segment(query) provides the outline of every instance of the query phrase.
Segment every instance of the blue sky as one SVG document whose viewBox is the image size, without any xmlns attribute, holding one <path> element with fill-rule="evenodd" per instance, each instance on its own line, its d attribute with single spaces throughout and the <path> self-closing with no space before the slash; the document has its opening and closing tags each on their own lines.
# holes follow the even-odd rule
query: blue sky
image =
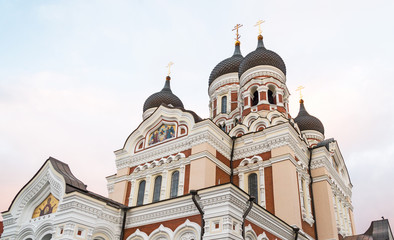
<svg viewBox="0 0 394 240">
<path fill-rule="evenodd" d="M 371 221 L 384 216 L 394 223 L 394 191 L 391 186 L 394 182 L 394 144 L 392 140 L 394 133 L 394 99 L 393 94 L 394 30 L 394 1 L 201 1 L 191 3 L 184 1 L 0 1 L 0 190 L 5 193 L 0 201 L 0 211 L 6 210 L 19 189 L 29 180 L 50 155 L 69 164 L 75 175 L 86 183 L 91 191 L 106 195 L 105 177 L 116 172 L 113 151 L 122 147 L 126 137 L 141 123 L 143 103 L 149 95 L 161 89 L 164 83 L 167 62 L 173 61 L 172 90 L 183 102 L 186 108 L 193 110 L 203 117 L 208 117 L 208 76 L 216 64 L 233 53 L 234 39 L 233 25 L 241 22 L 241 50 L 244 56 L 256 47 L 257 28 L 253 27 L 257 20 L 264 19 L 263 30 L 265 46 L 281 55 L 287 66 L 287 86 L 292 94 L 290 107 L 293 117 L 298 113 L 298 96 L 295 90 L 298 85 L 305 86 L 304 97 L 307 111 L 322 120 L 326 130 L 326 138 L 333 137 L 338 140 L 354 185 L 353 200 L 357 232 L 364 232 Z"/>
</svg>

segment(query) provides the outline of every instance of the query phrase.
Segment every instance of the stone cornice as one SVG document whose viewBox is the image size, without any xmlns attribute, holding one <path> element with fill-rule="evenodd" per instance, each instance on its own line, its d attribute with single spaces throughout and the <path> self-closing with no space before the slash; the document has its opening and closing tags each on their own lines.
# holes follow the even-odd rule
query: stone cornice
<svg viewBox="0 0 394 240">
<path fill-rule="evenodd" d="M 116 160 L 116 165 L 118 170 L 127 167 L 135 166 L 161 158 L 162 156 L 166 156 L 180 152 L 191 148 L 194 146 L 207 142 L 211 145 L 227 158 L 230 158 L 230 143 L 231 139 L 226 135 L 222 132 L 218 134 L 214 131 L 212 131 L 212 127 L 208 126 L 208 129 L 200 129 L 203 131 L 197 131 L 184 138 L 176 139 L 172 141 L 153 148 L 149 149 L 149 151 L 145 151 Z M 218 129 L 216 126 L 213 127 Z"/>
<path fill-rule="evenodd" d="M 212 96 L 215 91 L 221 86 L 232 83 L 237 84 L 239 84 L 238 74 L 236 73 L 230 73 L 221 76 L 213 81 L 213 82 L 209 87 L 208 93 L 210 97 L 211 96 Z"/>
<path fill-rule="evenodd" d="M 296 157 L 306 163 L 308 158 L 307 154 L 306 147 L 302 147 L 301 139 L 299 139 L 298 135 L 295 130 L 291 127 L 289 123 L 284 123 L 266 129 L 260 132 L 245 135 L 240 138 L 236 141 L 243 141 L 246 143 L 244 146 L 238 147 L 234 150 L 234 160 L 242 159 L 248 157 L 272 150 L 272 149 L 277 148 L 283 146 L 289 146 L 295 153 Z M 265 139 L 263 141 L 261 140 L 254 142 L 254 138 L 261 137 L 262 134 Z M 294 131 L 290 130 L 293 129 Z"/>
<path fill-rule="evenodd" d="M 311 167 L 311 170 L 320 168 L 324 168 L 329 172 L 331 181 L 334 184 L 338 186 L 341 191 L 345 194 L 350 197 L 352 196 L 351 189 L 345 185 L 343 181 L 337 172 L 332 165 L 330 160 L 330 156 L 328 152 L 325 148 L 320 148 L 313 150 L 313 151 Z M 317 157 L 315 155 L 319 154 Z"/>
</svg>

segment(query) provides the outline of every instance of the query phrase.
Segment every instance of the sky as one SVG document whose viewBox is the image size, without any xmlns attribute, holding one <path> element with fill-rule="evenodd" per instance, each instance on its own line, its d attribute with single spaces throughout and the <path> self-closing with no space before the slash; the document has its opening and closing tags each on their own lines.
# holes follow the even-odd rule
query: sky
<svg viewBox="0 0 394 240">
<path fill-rule="evenodd" d="M 173 61 L 171 86 L 173 91 L 183 102 L 186 108 L 194 111 L 202 117 L 208 117 L 208 78 L 215 65 L 232 54 L 234 49 L 234 26 L 239 23 L 244 25 L 240 30 L 241 50 L 244 56 L 256 48 L 258 30 L 254 25 L 260 18 L 266 21 L 262 26 L 265 46 L 279 54 L 287 65 L 287 86 L 290 91 L 290 113 L 295 117 L 299 109 L 297 87 L 302 84 L 306 110 L 323 122 L 327 138 L 334 137 L 338 142 L 353 184 L 353 202 L 357 234 L 366 231 L 371 221 L 386 217 L 394 227 L 394 141 L 394 112 L 394 67 L 394 1 L 335 0 L 329 1 L 312 0 L 290 1 L 119 1 L 79 1 L 75 0 L 53 1 L 12 1 L 0 0 L 0 193 L 0 211 L 7 210 L 17 192 L 31 179 L 50 155 L 68 164 L 75 176 L 87 184 L 89 190 L 107 196 L 105 177 L 116 173 L 114 151 L 122 147 L 127 137 L 141 122 L 143 103 L 149 95 L 162 89 L 167 72 L 166 65 Z"/>
</svg>

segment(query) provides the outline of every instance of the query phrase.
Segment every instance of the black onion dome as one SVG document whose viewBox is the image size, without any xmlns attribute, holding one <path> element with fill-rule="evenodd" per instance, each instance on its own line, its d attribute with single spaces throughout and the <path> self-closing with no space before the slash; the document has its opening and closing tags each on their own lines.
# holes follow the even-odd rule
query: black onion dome
<svg viewBox="0 0 394 240">
<path fill-rule="evenodd" d="M 234 52 L 233 56 L 222 61 L 218 64 L 215 67 L 212 71 L 209 78 L 209 87 L 215 79 L 221 76 L 229 73 L 238 72 L 240 64 L 244 58 L 243 57 L 240 50 L 240 44 L 236 43 Z"/>
<path fill-rule="evenodd" d="M 239 78 L 245 72 L 249 69 L 260 65 L 269 65 L 275 67 L 279 69 L 286 75 L 286 67 L 284 62 L 280 56 L 276 53 L 270 50 L 266 49 L 264 45 L 262 36 L 260 35 L 259 34 L 258 41 L 258 45 L 255 51 L 252 52 L 247 55 L 241 63 L 239 67 Z"/>
<path fill-rule="evenodd" d="M 324 136 L 324 127 L 321 121 L 317 118 L 309 114 L 306 110 L 304 106 L 304 102 L 301 98 L 300 103 L 300 108 L 299 112 L 297 116 L 294 120 L 298 125 L 298 126 L 301 131 L 308 130 L 314 130 L 319 132 L 323 134 Z"/>
<path fill-rule="evenodd" d="M 170 86 L 170 78 L 168 75 L 163 89 L 159 92 L 153 94 L 149 97 L 147 99 L 144 104 L 143 109 L 144 112 L 149 109 L 151 108 L 158 107 L 162 104 L 172 105 L 174 107 L 179 107 L 184 108 L 182 101 L 175 95 L 172 92 Z"/>
</svg>

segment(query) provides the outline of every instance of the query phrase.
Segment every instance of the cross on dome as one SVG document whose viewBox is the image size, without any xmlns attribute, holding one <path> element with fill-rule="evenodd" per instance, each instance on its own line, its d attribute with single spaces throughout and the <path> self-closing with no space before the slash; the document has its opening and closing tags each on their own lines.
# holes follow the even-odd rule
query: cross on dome
<svg viewBox="0 0 394 240">
<path fill-rule="evenodd" d="M 235 37 L 236 43 L 240 44 L 239 43 L 239 40 L 241 36 L 238 31 L 240 27 L 241 28 L 243 26 L 242 24 L 239 24 L 235 25 L 233 29 L 232 30 L 232 31 L 236 30 L 236 39 Z"/>
<path fill-rule="evenodd" d="M 258 26 L 259 28 L 259 35 L 263 34 L 262 33 L 261 24 L 265 22 L 264 20 L 261 20 L 257 21 L 257 23 L 253 26 Z"/>
<path fill-rule="evenodd" d="M 175 64 L 174 63 L 170 61 L 166 67 L 167 69 L 168 67 L 168 72 L 167 76 L 170 76 L 171 71 L 170 70 L 171 66 Z"/>
<path fill-rule="evenodd" d="M 297 87 L 296 91 L 299 91 L 300 96 L 300 100 L 302 100 L 303 96 L 301 90 L 302 92 L 302 89 L 306 88 L 300 85 L 301 86 Z"/>
</svg>

